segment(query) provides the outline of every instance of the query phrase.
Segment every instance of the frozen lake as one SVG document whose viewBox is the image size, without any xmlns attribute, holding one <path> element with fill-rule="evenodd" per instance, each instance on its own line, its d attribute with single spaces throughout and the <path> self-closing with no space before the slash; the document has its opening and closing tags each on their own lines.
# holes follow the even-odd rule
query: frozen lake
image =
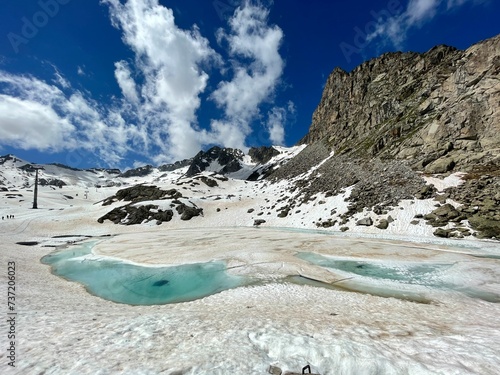
<svg viewBox="0 0 500 375">
<path fill-rule="evenodd" d="M 95 240 L 84 244 L 79 245 L 50 254 L 41 259 L 43 263 L 50 265 L 53 273 L 64 278 L 83 284 L 90 293 L 105 299 L 115 302 L 133 305 L 149 305 L 184 302 L 198 299 L 228 289 L 247 284 L 251 281 L 246 278 L 227 274 L 224 262 L 211 262 L 165 267 L 147 267 L 129 263 L 114 259 L 96 259 L 90 255 Z"/>
<path fill-rule="evenodd" d="M 15 373 L 30 374 L 107 374 L 112 373 L 131 374 L 265 374 L 271 363 L 288 371 L 298 371 L 306 365 L 322 375 L 429 374 L 497 374 L 500 357 L 500 304 L 462 292 L 461 287 L 497 296 L 500 289 L 500 249 L 496 243 L 439 241 L 425 244 L 373 238 L 354 238 L 303 231 L 247 228 L 204 228 L 171 230 L 117 235 L 86 247 L 69 246 L 74 262 L 102 263 L 106 261 L 160 270 L 160 275 L 151 277 L 147 283 L 150 288 L 162 288 L 170 284 L 172 276 L 161 272 L 183 265 L 223 264 L 225 273 L 232 278 L 257 278 L 259 283 L 224 290 L 189 302 L 144 306 L 111 302 L 88 293 L 82 285 L 51 274 L 47 265 L 39 262 L 40 254 L 47 255 L 47 249 L 26 251 L 22 246 L 17 253 L 19 268 L 23 270 L 19 283 L 19 300 L 23 310 L 19 315 L 19 363 Z M 413 292 L 424 300 L 392 296 L 382 297 L 379 292 L 390 287 L 397 293 Z M 54 252 L 51 262 L 68 255 Z M 354 291 L 364 285 L 378 290 Z M 311 254 L 309 259 L 299 259 L 300 254 Z M 315 258 L 332 263 L 317 264 Z"/>
<path fill-rule="evenodd" d="M 110 301 L 134 305 L 149 305 L 184 302 L 202 298 L 225 290 L 257 283 L 288 282 L 331 288 L 335 287 L 356 292 L 396 298 L 425 303 L 440 299 L 443 293 L 460 293 L 494 303 L 500 302 L 500 292 L 491 291 L 480 284 L 488 284 L 487 271 L 495 273 L 496 256 L 491 254 L 481 255 L 478 248 L 470 249 L 472 255 L 463 253 L 467 250 L 461 243 L 459 248 L 448 245 L 439 248 L 409 243 L 353 239 L 304 231 L 293 233 L 295 240 L 301 240 L 300 244 L 288 242 L 290 247 L 286 247 L 288 231 L 263 231 L 259 229 L 253 233 L 278 236 L 270 241 L 276 243 L 282 237 L 279 245 L 270 246 L 260 255 L 255 249 L 257 240 L 243 234 L 244 230 L 235 231 L 231 234 L 221 232 L 221 237 L 236 238 L 235 242 L 219 244 L 215 249 L 203 249 L 214 235 L 205 233 L 204 242 L 195 241 L 191 244 L 172 244 L 172 234 L 158 234 L 157 245 L 147 248 L 126 236 L 118 236 L 113 239 L 88 242 L 49 254 L 42 259 L 42 263 L 50 265 L 54 274 L 83 284 L 90 293 Z M 477 273 L 477 266 L 484 263 L 484 276 Z M 164 258 L 147 258 L 156 254 L 160 248 Z M 102 255 L 92 254 L 94 246 L 98 250 L 106 249 Z M 110 251 L 110 246 L 116 246 L 112 256 L 103 255 Z M 310 252 L 296 252 L 301 248 L 310 248 Z M 180 257 L 174 256 L 177 252 L 185 254 Z M 142 260 L 136 257 L 142 253 Z M 363 249 L 363 258 L 359 252 Z M 248 253 L 243 249 L 248 246 Z M 200 258 L 196 260 L 196 252 Z"/>
</svg>

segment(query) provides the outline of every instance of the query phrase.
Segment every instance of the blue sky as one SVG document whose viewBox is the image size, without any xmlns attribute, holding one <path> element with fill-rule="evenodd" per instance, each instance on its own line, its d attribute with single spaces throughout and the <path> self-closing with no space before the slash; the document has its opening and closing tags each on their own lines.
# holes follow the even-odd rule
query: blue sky
<svg viewBox="0 0 500 375">
<path fill-rule="evenodd" d="M 320 100 L 324 83 L 332 70 L 337 66 L 349 71 L 364 61 L 385 52 L 398 50 L 424 52 L 438 44 L 445 44 L 464 49 L 472 44 L 500 33 L 500 0 L 410 0 L 332 1 L 264 0 L 251 2 L 238 0 L 101 0 L 5 0 L 0 7 L 0 154 L 12 153 L 24 159 L 39 163 L 58 162 L 82 168 L 97 166 L 123 168 L 147 164 L 157 165 L 189 157 L 213 145 L 243 148 L 269 144 L 293 145 L 307 133 L 313 112 Z"/>
</svg>

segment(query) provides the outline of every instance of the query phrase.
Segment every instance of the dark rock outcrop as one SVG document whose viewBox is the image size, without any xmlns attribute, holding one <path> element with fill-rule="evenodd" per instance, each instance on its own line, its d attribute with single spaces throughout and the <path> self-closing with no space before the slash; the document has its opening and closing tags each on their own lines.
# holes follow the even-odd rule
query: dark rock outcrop
<svg viewBox="0 0 500 375">
<path fill-rule="evenodd" d="M 137 185 L 127 188 L 116 191 L 118 192 L 113 196 L 109 197 L 103 201 L 102 205 L 106 206 L 118 201 L 126 201 L 134 203 L 150 200 L 158 200 L 167 198 L 172 199 L 177 199 L 182 197 L 182 193 L 181 193 L 175 189 L 163 190 L 155 186 L 150 186 L 140 184 L 142 185 Z"/>
<path fill-rule="evenodd" d="M 38 182 L 40 186 L 55 186 L 60 187 L 68 185 L 63 181 L 59 179 L 51 179 L 39 178 Z"/>
<path fill-rule="evenodd" d="M 268 162 L 275 156 L 279 155 L 281 153 L 273 147 L 269 147 L 263 146 L 261 147 L 254 147 L 250 148 L 248 154 L 251 158 L 251 160 L 255 163 L 264 164 Z"/>
<path fill-rule="evenodd" d="M 190 220 L 194 217 L 198 216 L 203 215 L 203 210 L 204 209 L 193 206 L 189 206 L 183 203 L 181 203 L 176 207 L 176 211 L 181 215 L 181 220 L 185 221 Z"/>
<path fill-rule="evenodd" d="M 478 170 L 475 172 L 465 176 L 466 182 L 457 187 L 450 188 L 445 191 L 445 196 L 458 202 L 463 205 L 457 208 L 463 218 L 468 219 L 473 229 L 477 231 L 477 236 L 481 238 L 493 238 L 500 239 L 500 171 L 490 170 Z"/>
<path fill-rule="evenodd" d="M 15 156 L 11 154 L 7 154 L 7 155 L 0 156 L 0 165 L 2 165 L 6 162 L 11 160 L 15 161 L 16 160 Z"/>
<path fill-rule="evenodd" d="M 389 221 L 386 219 L 381 219 L 377 225 L 375 226 L 378 228 L 383 230 L 387 229 L 389 225 Z"/>
<path fill-rule="evenodd" d="M 241 150 L 229 148 L 221 148 L 216 146 L 206 151 L 200 151 L 194 158 L 186 174 L 186 177 L 191 177 L 208 169 L 211 165 L 216 164 L 217 166 L 216 170 L 211 170 L 222 175 L 238 171 L 242 168 L 241 163 L 244 155 Z"/>
<path fill-rule="evenodd" d="M 361 226 L 372 226 L 373 224 L 373 220 L 369 217 L 365 218 L 364 218 L 357 221 L 356 225 Z"/>
<path fill-rule="evenodd" d="M 166 164 L 162 165 L 157 169 L 161 172 L 168 172 L 172 171 L 188 166 L 192 163 L 193 159 L 189 159 L 185 159 L 181 161 L 177 161 L 171 164 Z"/>
<path fill-rule="evenodd" d="M 153 168 L 150 164 L 145 166 L 140 167 L 133 169 L 127 170 L 127 171 L 119 175 L 119 177 L 125 177 L 123 178 L 134 177 L 143 177 L 148 175 L 153 172 Z"/>
<path fill-rule="evenodd" d="M 173 214 L 173 210 L 158 210 L 158 206 L 154 205 L 146 205 L 142 206 L 126 205 L 127 206 L 118 207 L 98 219 L 98 223 L 104 223 L 105 220 L 109 220 L 116 224 L 133 225 L 140 224 L 146 221 L 156 220 L 157 224 L 164 222 L 168 222 L 172 220 Z M 152 212 L 153 209 L 157 212 Z"/>
<path fill-rule="evenodd" d="M 96 168 L 93 168 L 85 170 L 87 171 L 95 173 L 98 172 L 105 172 L 109 174 L 114 174 L 119 175 L 123 172 L 120 171 L 120 169 L 112 168 L 114 169 Z"/>
<path fill-rule="evenodd" d="M 64 164 L 58 163 L 52 163 L 47 165 L 51 165 L 56 166 L 63 169 L 67 169 L 73 171 L 83 171 L 80 169 L 68 166 Z"/>
<path fill-rule="evenodd" d="M 148 201 L 169 200 L 171 208 L 175 207 L 175 211 L 180 215 L 181 220 L 190 220 L 194 217 L 203 215 L 203 209 L 198 207 L 192 203 L 187 204 L 181 201 L 182 194 L 175 189 L 163 190 L 155 186 L 138 185 L 128 188 L 119 190 L 114 196 L 110 197 L 103 201 L 102 205 L 105 206 L 121 201 L 130 202 L 129 204 L 119 207 L 117 207 L 98 219 L 99 224 L 109 220 L 116 224 L 134 225 L 155 220 L 157 224 L 171 221 L 174 215 L 174 211 L 170 209 L 165 210 L 159 209 L 159 206 L 154 204 L 141 204 L 141 202 Z"/>
</svg>

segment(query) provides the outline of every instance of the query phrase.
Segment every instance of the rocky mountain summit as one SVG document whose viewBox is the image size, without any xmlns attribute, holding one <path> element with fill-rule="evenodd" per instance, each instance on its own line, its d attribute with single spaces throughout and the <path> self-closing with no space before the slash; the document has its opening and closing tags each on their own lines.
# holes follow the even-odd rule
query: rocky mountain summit
<svg viewBox="0 0 500 375">
<path fill-rule="evenodd" d="M 348 212 L 344 214 L 344 222 L 353 213 L 364 208 L 372 209 L 391 205 L 410 196 L 420 199 L 434 198 L 443 203 L 449 198 L 464 206 L 461 214 L 446 221 L 446 215 L 433 223 L 445 226 L 458 217 L 469 222 L 484 238 L 500 237 L 500 197 L 494 187 L 500 186 L 500 35 L 461 51 L 449 46 L 438 46 L 425 53 L 388 53 L 364 63 L 348 73 L 337 67 L 329 76 L 321 101 L 313 116 L 309 132 L 299 143 L 309 146 L 287 165 L 270 175 L 271 179 L 280 180 L 294 178 L 324 160 L 309 176 L 307 180 L 299 183 L 301 189 L 311 195 L 320 192 L 334 192 L 353 186 Z M 448 174 L 452 172 L 465 172 L 467 182 L 460 187 L 451 189 L 441 196 L 424 185 L 422 175 Z M 482 189 L 489 190 L 486 197 Z M 445 236 L 442 231 L 435 235 Z M 454 232 L 448 230 L 446 237 Z"/>
<path fill-rule="evenodd" d="M 241 162 L 243 160 L 244 154 L 241 150 L 229 148 L 221 148 L 216 146 L 206 151 L 200 151 L 193 159 L 186 173 L 186 177 L 191 177 L 199 173 L 207 170 L 214 171 L 221 174 L 226 174 L 239 171 L 242 167 Z"/>
<path fill-rule="evenodd" d="M 446 46 L 438 46 L 425 53 L 388 53 L 364 63 L 349 73 L 336 68 L 328 78 L 321 101 L 313 116 L 309 132 L 300 142 L 310 144 L 322 142 L 337 153 L 354 157 L 406 160 L 413 169 L 430 173 L 444 173 L 452 170 L 471 171 L 478 165 L 500 165 L 500 35 L 474 45 L 465 51 Z"/>
</svg>

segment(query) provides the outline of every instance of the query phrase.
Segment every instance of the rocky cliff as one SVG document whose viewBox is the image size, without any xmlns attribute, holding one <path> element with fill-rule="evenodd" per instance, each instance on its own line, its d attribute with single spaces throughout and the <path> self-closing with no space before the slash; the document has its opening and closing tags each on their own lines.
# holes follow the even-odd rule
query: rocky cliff
<svg viewBox="0 0 500 375">
<path fill-rule="evenodd" d="M 329 76 L 320 104 L 314 113 L 309 132 L 301 142 L 310 144 L 321 141 L 338 154 L 345 154 L 353 157 L 407 160 L 414 169 L 434 173 L 441 173 L 453 170 L 471 171 L 478 165 L 500 165 L 500 35 L 474 45 L 465 51 L 446 46 L 438 46 L 425 53 L 388 53 L 364 63 L 349 73 L 337 68 Z"/>
<path fill-rule="evenodd" d="M 308 197 L 319 192 L 335 193 L 352 185 L 348 210 L 343 216 L 344 221 L 365 209 L 380 212 L 411 196 L 417 199 L 435 198 L 437 206 L 449 203 L 447 199 L 457 203 L 461 208 L 443 216 L 440 211 L 429 216 L 428 224 L 443 227 L 454 221 L 468 222 L 480 237 L 500 238 L 500 116 L 500 35 L 474 45 L 465 51 L 446 46 L 438 46 L 425 53 L 388 53 L 364 63 L 349 73 L 337 68 L 329 76 L 321 101 L 313 115 L 309 132 L 299 143 L 309 145 L 289 163 L 271 175 L 271 179 L 288 179 L 298 177 L 307 170 L 313 171 L 296 186 Z M 424 184 L 421 173 L 442 175 L 452 172 L 464 172 L 465 183 L 459 187 L 448 189 L 441 195 Z M 449 230 L 438 228 L 435 235 L 454 236 Z M 458 227 L 459 232 L 465 229 Z"/>
</svg>

